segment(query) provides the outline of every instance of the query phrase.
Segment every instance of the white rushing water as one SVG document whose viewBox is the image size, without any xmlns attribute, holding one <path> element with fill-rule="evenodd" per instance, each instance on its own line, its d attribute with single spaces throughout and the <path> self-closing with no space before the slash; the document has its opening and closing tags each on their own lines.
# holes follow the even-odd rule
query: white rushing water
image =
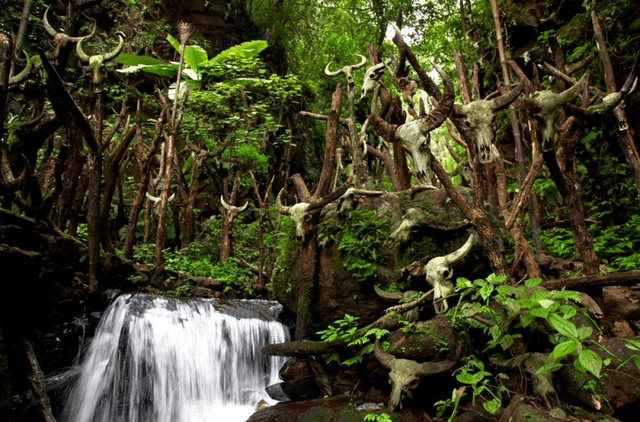
<svg viewBox="0 0 640 422">
<path fill-rule="evenodd" d="M 212 300 L 181 301 L 176 299 L 147 295 L 123 295 L 116 299 L 103 316 L 82 364 L 78 380 L 69 396 L 63 418 L 64 422 L 226 422 L 245 421 L 255 410 L 256 404 L 261 400 L 272 402 L 264 391 L 266 386 L 279 382 L 278 371 L 284 362 L 283 358 L 269 357 L 260 352 L 265 344 L 288 341 L 288 333 L 285 326 L 276 321 L 248 317 L 252 311 L 255 315 L 275 314 L 272 308 L 277 304 L 258 301 L 236 301 L 236 305 L 228 305 L 225 312 L 242 315 L 238 318 L 215 310 L 226 307 Z"/>
</svg>

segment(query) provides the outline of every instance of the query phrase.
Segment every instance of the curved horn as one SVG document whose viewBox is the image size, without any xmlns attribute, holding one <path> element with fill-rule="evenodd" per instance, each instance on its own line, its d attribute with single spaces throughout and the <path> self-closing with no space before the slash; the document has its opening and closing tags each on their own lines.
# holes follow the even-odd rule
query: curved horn
<svg viewBox="0 0 640 422">
<path fill-rule="evenodd" d="M 452 110 L 452 115 L 454 116 L 463 117 L 467 115 L 469 110 L 468 109 L 467 105 L 462 105 L 454 104 Z"/>
<path fill-rule="evenodd" d="M 246 201 L 246 202 L 243 206 L 239 207 L 237 207 L 238 212 L 240 212 L 244 211 L 247 207 L 249 203 L 249 201 Z"/>
<path fill-rule="evenodd" d="M 88 63 L 90 60 L 90 56 L 85 53 L 83 49 L 82 44 L 84 42 L 85 38 L 84 37 L 80 39 L 76 45 L 76 52 L 81 61 L 86 62 Z"/>
<path fill-rule="evenodd" d="M 290 215 L 291 215 L 291 207 L 289 206 L 284 206 L 281 201 L 281 196 L 284 189 L 282 188 L 279 192 L 276 198 L 276 205 L 278 210 L 281 214 Z"/>
<path fill-rule="evenodd" d="M 380 344 L 380 340 L 376 340 L 374 346 L 374 354 L 376 358 L 379 362 L 385 369 L 390 370 L 391 368 L 391 363 L 397 359 L 394 356 L 387 352 L 383 350 Z"/>
<path fill-rule="evenodd" d="M 27 77 L 31 71 L 33 62 L 32 61 L 27 52 L 23 50 L 23 54 L 25 55 L 27 62 L 26 66 L 25 67 L 19 74 L 9 78 L 9 85 L 13 85 L 18 84 L 24 81 Z"/>
<path fill-rule="evenodd" d="M 220 195 L 220 199 L 221 203 L 225 209 L 231 211 L 231 206 L 224 200 L 223 195 Z"/>
<path fill-rule="evenodd" d="M 473 244 L 474 236 L 471 232 L 467 241 L 457 250 L 445 256 L 445 261 L 448 265 L 456 263 L 465 257 L 470 250 Z"/>
<path fill-rule="evenodd" d="M 374 285 L 374 289 L 376 293 L 379 296 L 383 299 L 389 301 L 398 301 L 402 298 L 402 294 L 401 292 L 397 292 L 393 293 L 382 290 L 379 286 L 380 285 Z"/>
<path fill-rule="evenodd" d="M 161 200 L 160 199 L 159 197 L 152 196 L 149 192 L 145 192 L 145 195 L 147 199 L 155 203 L 157 203 Z"/>
<path fill-rule="evenodd" d="M 557 95 L 555 102 L 559 106 L 573 100 L 579 94 L 582 89 L 584 84 L 588 82 L 588 79 L 590 74 L 590 70 L 587 70 L 580 80 L 571 87 L 561 93 Z"/>
<path fill-rule="evenodd" d="M 493 100 L 494 112 L 498 111 L 506 107 L 512 103 L 520 94 L 524 86 L 525 81 L 520 79 L 520 82 L 510 91 Z"/>
<path fill-rule="evenodd" d="M 355 53 L 352 55 L 358 56 L 362 59 L 361 60 L 358 64 L 352 65 L 351 64 L 352 69 L 358 69 L 362 67 L 366 64 L 367 60 L 366 57 L 360 54 Z"/>
<path fill-rule="evenodd" d="M 330 71 L 329 68 L 332 62 L 334 61 L 331 61 L 326 65 L 325 70 L 325 74 L 329 76 L 335 76 L 339 75 L 342 71 L 342 69 L 340 69 L 337 71 Z"/>
<path fill-rule="evenodd" d="M 433 130 L 441 125 L 451 113 L 455 96 L 455 94 L 452 80 L 444 71 L 441 67 L 434 63 L 432 64 L 441 76 L 444 84 L 444 92 L 437 106 L 424 120 L 426 122 L 426 126 L 425 130 L 428 132 Z"/>
<path fill-rule="evenodd" d="M 176 195 L 174 192 L 167 200 L 168 202 L 172 202 L 175 199 Z"/>
<path fill-rule="evenodd" d="M 456 360 L 446 360 L 438 362 L 426 362 L 421 365 L 419 370 L 417 374 L 420 377 L 422 377 L 440 374 L 446 372 L 452 368 L 456 364 L 459 359 L 462 349 L 462 344 L 458 343 L 456 350 Z"/>
<path fill-rule="evenodd" d="M 51 6 L 49 5 L 46 9 L 43 16 L 43 24 L 45 31 L 51 35 L 51 36 L 56 37 L 57 33 L 57 31 L 52 27 L 48 21 L 48 13 Z"/>
<path fill-rule="evenodd" d="M 119 44 L 110 52 L 105 54 L 104 57 L 104 62 L 107 62 L 114 59 L 116 57 L 122 52 L 124 45 L 124 40 L 125 38 L 123 33 L 119 32 L 117 34 L 119 38 Z"/>
<path fill-rule="evenodd" d="M 87 42 L 88 41 L 92 39 L 96 32 L 97 27 L 97 23 L 95 19 L 92 30 L 92 31 L 89 35 L 77 37 L 73 37 L 67 36 L 65 35 L 67 41 L 78 42 L 85 37 Z"/>
</svg>

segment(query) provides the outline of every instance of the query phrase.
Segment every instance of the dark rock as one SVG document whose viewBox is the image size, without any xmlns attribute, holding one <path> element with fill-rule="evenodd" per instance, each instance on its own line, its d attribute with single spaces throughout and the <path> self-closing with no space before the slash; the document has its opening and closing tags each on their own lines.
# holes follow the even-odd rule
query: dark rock
<svg viewBox="0 0 640 422">
<path fill-rule="evenodd" d="M 266 388 L 266 391 L 272 399 L 282 402 L 296 401 L 313 398 L 320 396 L 321 394 L 317 384 L 313 376 L 308 376 L 301 379 L 289 381 L 285 381 L 281 383 L 271 385 Z"/>
<path fill-rule="evenodd" d="M 286 381 L 294 380 L 303 378 L 311 375 L 311 371 L 308 360 L 306 359 L 294 357 L 286 361 L 282 367 L 279 372 L 279 376 L 281 380 Z"/>
</svg>

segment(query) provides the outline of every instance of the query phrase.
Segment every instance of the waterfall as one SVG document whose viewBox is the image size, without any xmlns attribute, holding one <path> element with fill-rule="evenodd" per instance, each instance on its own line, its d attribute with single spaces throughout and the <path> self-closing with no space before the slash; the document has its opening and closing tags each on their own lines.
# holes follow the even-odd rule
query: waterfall
<svg viewBox="0 0 640 422">
<path fill-rule="evenodd" d="M 254 412 L 256 404 L 262 399 L 271 403 L 264 390 L 266 386 L 278 382 L 278 372 L 285 359 L 262 355 L 261 348 L 267 344 L 288 341 L 288 333 L 285 326 L 275 320 L 280 306 L 274 302 L 254 301 L 241 301 L 225 302 L 207 299 L 185 301 L 159 296 L 138 294 L 120 296 L 112 303 L 103 316 L 81 366 L 79 377 L 69 395 L 62 420 L 68 422 L 173 422 L 244 421 Z"/>
</svg>

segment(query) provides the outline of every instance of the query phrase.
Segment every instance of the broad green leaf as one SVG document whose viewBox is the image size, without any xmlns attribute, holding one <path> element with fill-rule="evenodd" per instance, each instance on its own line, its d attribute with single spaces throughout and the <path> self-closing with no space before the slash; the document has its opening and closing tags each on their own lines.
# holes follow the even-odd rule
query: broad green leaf
<svg viewBox="0 0 640 422">
<path fill-rule="evenodd" d="M 184 62 L 188 67 L 192 69 L 197 73 L 201 64 L 207 62 L 208 58 L 205 50 L 199 46 L 195 45 L 189 45 L 185 47 Z"/>
<path fill-rule="evenodd" d="M 575 351 L 578 347 L 578 343 L 573 340 L 569 340 L 561 343 L 556 346 L 553 351 L 553 356 L 555 360 L 557 360 Z"/>
<path fill-rule="evenodd" d="M 529 311 L 529 312 L 531 315 L 545 319 L 548 317 L 549 312 L 547 309 L 543 308 L 534 308 Z"/>
<path fill-rule="evenodd" d="M 501 400 L 497 397 L 489 401 L 484 402 L 483 405 L 484 409 L 491 414 L 496 415 L 500 409 L 501 404 Z"/>
<path fill-rule="evenodd" d="M 554 362 L 543 365 L 536 372 L 536 374 L 543 375 L 552 373 L 557 371 L 562 368 L 562 364 L 558 362 Z"/>
<path fill-rule="evenodd" d="M 476 376 L 475 378 L 472 374 L 466 373 L 462 373 L 457 375 L 456 374 L 456 379 L 460 382 L 464 384 L 469 384 L 474 385 L 477 381 Z"/>
<path fill-rule="evenodd" d="M 555 329 L 561 334 L 570 337 L 578 338 L 578 334 L 576 326 L 571 322 L 563 318 L 556 314 L 550 314 L 547 319 L 551 326 Z"/>
<path fill-rule="evenodd" d="M 245 58 L 249 58 L 257 56 L 263 50 L 268 47 L 267 41 L 261 40 L 254 41 L 250 41 L 239 44 L 221 52 L 210 60 L 210 62 L 215 62 L 220 63 L 234 57 Z"/>
<path fill-rule="evenodd" d="M 525 280 L 525 286 L 528 288 L 533 288 L 539 285 L 542 281 L 542 279 L 540 278 L 531 278 L 533 279 L 529 279 Z"/>
<path fill-rule="evenodd" d="M 180 53 L 180 43 L 176 38 L 169 34 L 167 35 L 167 39 L 171 45 L 175 48 L 178 53 Z"/>
<path fill-rule="evenodd" d="M 177 74 L 178 66 L 171 63 L 165 63 L 157 65 L 147 65 L 141 64 L 124 68 L 115 70 L 120 73 L 135 73 L 139 71 L 143 71 L 161 76 L 170 77 L 175 77 Z"/>
<path fill-rule="evenodd" d="M 583 365 L 586 370 L 590 372 L 597 377 L 600 378 L 600 373 L 602 368 L 603 362 L 599 355 L 593 351 L 588 349 L 584 349 L 578 356 L 579 362 Z"/>
<path fill-rule="evenodd" d="M 578 329 L 578 336 L 580 340 L 584 340 L 590 336 L 592 334 L 593 330 L 591 327 L 581 327 L 579 328 Z"/>
<path fill-rule="evenodd" d="M 133 54 L 122 53 L 114 58 L 114 62 L 130 66 L 145 65 L 166 65 L 167 62 L 154 58 L 155 57 L 137 55 Z"/>
<path fill-rule="evenodd" d="M 553 300 L 545 299 L 543 299 L 538 301 L 541 306 L 546 309 L 550 309 L 548 308 L 555 303 Z"/>
</svg>

